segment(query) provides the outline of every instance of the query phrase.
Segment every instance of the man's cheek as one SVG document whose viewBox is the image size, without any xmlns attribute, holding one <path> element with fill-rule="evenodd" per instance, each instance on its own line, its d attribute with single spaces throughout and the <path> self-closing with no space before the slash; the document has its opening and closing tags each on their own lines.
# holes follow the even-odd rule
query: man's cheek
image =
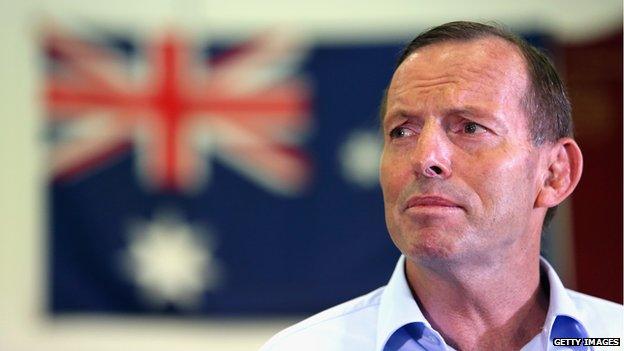
<svg viewBox="0 0 624 351">
<path fill-rule="evenodd" d="M 402 179 L 396 169 L 390 168 L 387 166 L 382 165 L 380 176 L 380 183 L 384 197 L 384 201 L 392 201 L 396 196 L 399 192 L 402 185 Z"/>
</svg>

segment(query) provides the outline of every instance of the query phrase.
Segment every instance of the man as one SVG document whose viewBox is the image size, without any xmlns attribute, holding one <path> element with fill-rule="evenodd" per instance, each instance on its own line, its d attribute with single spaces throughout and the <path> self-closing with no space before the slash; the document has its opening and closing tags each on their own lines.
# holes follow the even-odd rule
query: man
<svg viewBox="0 0 624 351">
<path fill-rule="evenodd" d="M 573 139 L 569 104 L 564 87 L 551 64 L 541 53 L 513 35 L 496 27 L 470 22 L 453 22 L 432 29 L 420 35 L 405 48 L 382 103 L 382 121 L 384 144 L 380 170 L 387 226 L 393 242 L 403 254 L 387 286 L 325 311 L 279 333 L 264 346 L 263 350 L 553 350 L 556 338 L 621 337 L 623 309 L 620 305 L 565 289 L 550 265 L 539 256 L 541 232 L 545 221 L 550 220 L 555 207 L 570 195 L 580 179 L 582 168 L 581 151 Z"/>
</svg>

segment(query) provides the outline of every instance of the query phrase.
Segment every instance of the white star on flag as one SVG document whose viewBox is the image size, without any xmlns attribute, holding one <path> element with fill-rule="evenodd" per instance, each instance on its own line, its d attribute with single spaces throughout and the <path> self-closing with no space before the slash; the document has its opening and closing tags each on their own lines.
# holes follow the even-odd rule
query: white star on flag
<svg viewBox="0 0 624 351">
<path fill-rule="evenodd" d="M 348 136 L 346 141 L 341 145 L 338 156 L 341 166 L 342 175 L 347 180 L 365 189 L 369 189 L 378 185 L 379 162 L 382 148 L 380 137 L 376 132 L 359 130 L 352 133 Z"/>
<path fill-rule="evenodd" d="M 140 289 L 147 303 L 155 307 L 163 307 L 170 304 L 185 310 L 193 309 L 199 304 L 203 292 L 217 288 L 221 271 L 220 266 L 212 254 L 214 250 L 210 233 L 196 226 L 192 226 L 182 221 L 178 216 L 171 214 L 160 214 L 151 222 L 141 222 L 133 224 L 130 229 L 130 241 L 128 249 L 123 253 L 123 266 L 128 276 Z"/>
</svg>

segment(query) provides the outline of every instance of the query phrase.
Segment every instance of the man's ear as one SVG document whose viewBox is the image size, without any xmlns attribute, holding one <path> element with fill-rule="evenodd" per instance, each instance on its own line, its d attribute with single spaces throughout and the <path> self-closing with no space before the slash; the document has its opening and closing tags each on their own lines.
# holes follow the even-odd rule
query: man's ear
<svg viewBox="0 0 624 351">
<path fill-rule="evenodd" d="M 559 140 L 551 146 L 547 158 L 547 174 L 535 202 L 535 207 L 552 207 L 557 205 L 567 198 L 575 188 L 579 181 L 581 176 L 583 165 L 582 155 L 579 147 L 573 139 L 569 138 L 564 138 Z"/>
</svg>

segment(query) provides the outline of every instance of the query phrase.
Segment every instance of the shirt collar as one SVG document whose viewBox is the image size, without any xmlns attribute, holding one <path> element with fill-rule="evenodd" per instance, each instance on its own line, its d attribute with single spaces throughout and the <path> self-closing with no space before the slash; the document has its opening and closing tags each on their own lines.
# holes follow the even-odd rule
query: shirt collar
<svg viewBox="0 0 624 351">
<path fill-rule="evenodd" d="M 381 297 L 379 308 L 379 317 L 377 327 L 376 351 L 382 351 L 385 345 L 394 332 L 407 324 L 417 322 L 422 323 L 426 328 L 431 328 L 430 324 L 425 318 L 413 297 L 405 275 L 405 256 L 402 255 L 399 259 L 392 275 Z M 541 270 L 546 274 L 549 284 L 549 306 L 543 331 L 547 331 L 548 340 L 552 331 L 553 324 L 558 316 L 567 316 L 581 324 L 585 324 L 582 316 L 577 309 L 552 266 L 541 256 L 540 261 Z"/>
<path fill-rule="evenodd" d="M 390 280 L 381 297 L 379 308 L 379 317 L 377 327 L 377 337 L 375 351 L 381 351 L 393 333 L 404 325 L 415 322 L 422 322 L 426 327 L 430 327 L 429 323 L 425 318 L 413 297 L 405 275 L 405 256 L 402 255 L 399 259 Z"/>
<path fill-rule="evenodd" d="M 549 286 L 549 305 L 543 330 L 547 332 L 549 340 L 553 329 L 553 325 L 558 316 L 563 316 L 568 317 L 568 320 L 576 322 L 582 326 L 587 325 L 584 317 L 576 307 L 563 284 L 555 271 L 545 258 L 540 257 L 540 264 L 542 271 L 547 275 Z M 587 337 L 587 335 L 578 335 L 576 336 L 569 336 L 572 337 Z"/>
</svg>

